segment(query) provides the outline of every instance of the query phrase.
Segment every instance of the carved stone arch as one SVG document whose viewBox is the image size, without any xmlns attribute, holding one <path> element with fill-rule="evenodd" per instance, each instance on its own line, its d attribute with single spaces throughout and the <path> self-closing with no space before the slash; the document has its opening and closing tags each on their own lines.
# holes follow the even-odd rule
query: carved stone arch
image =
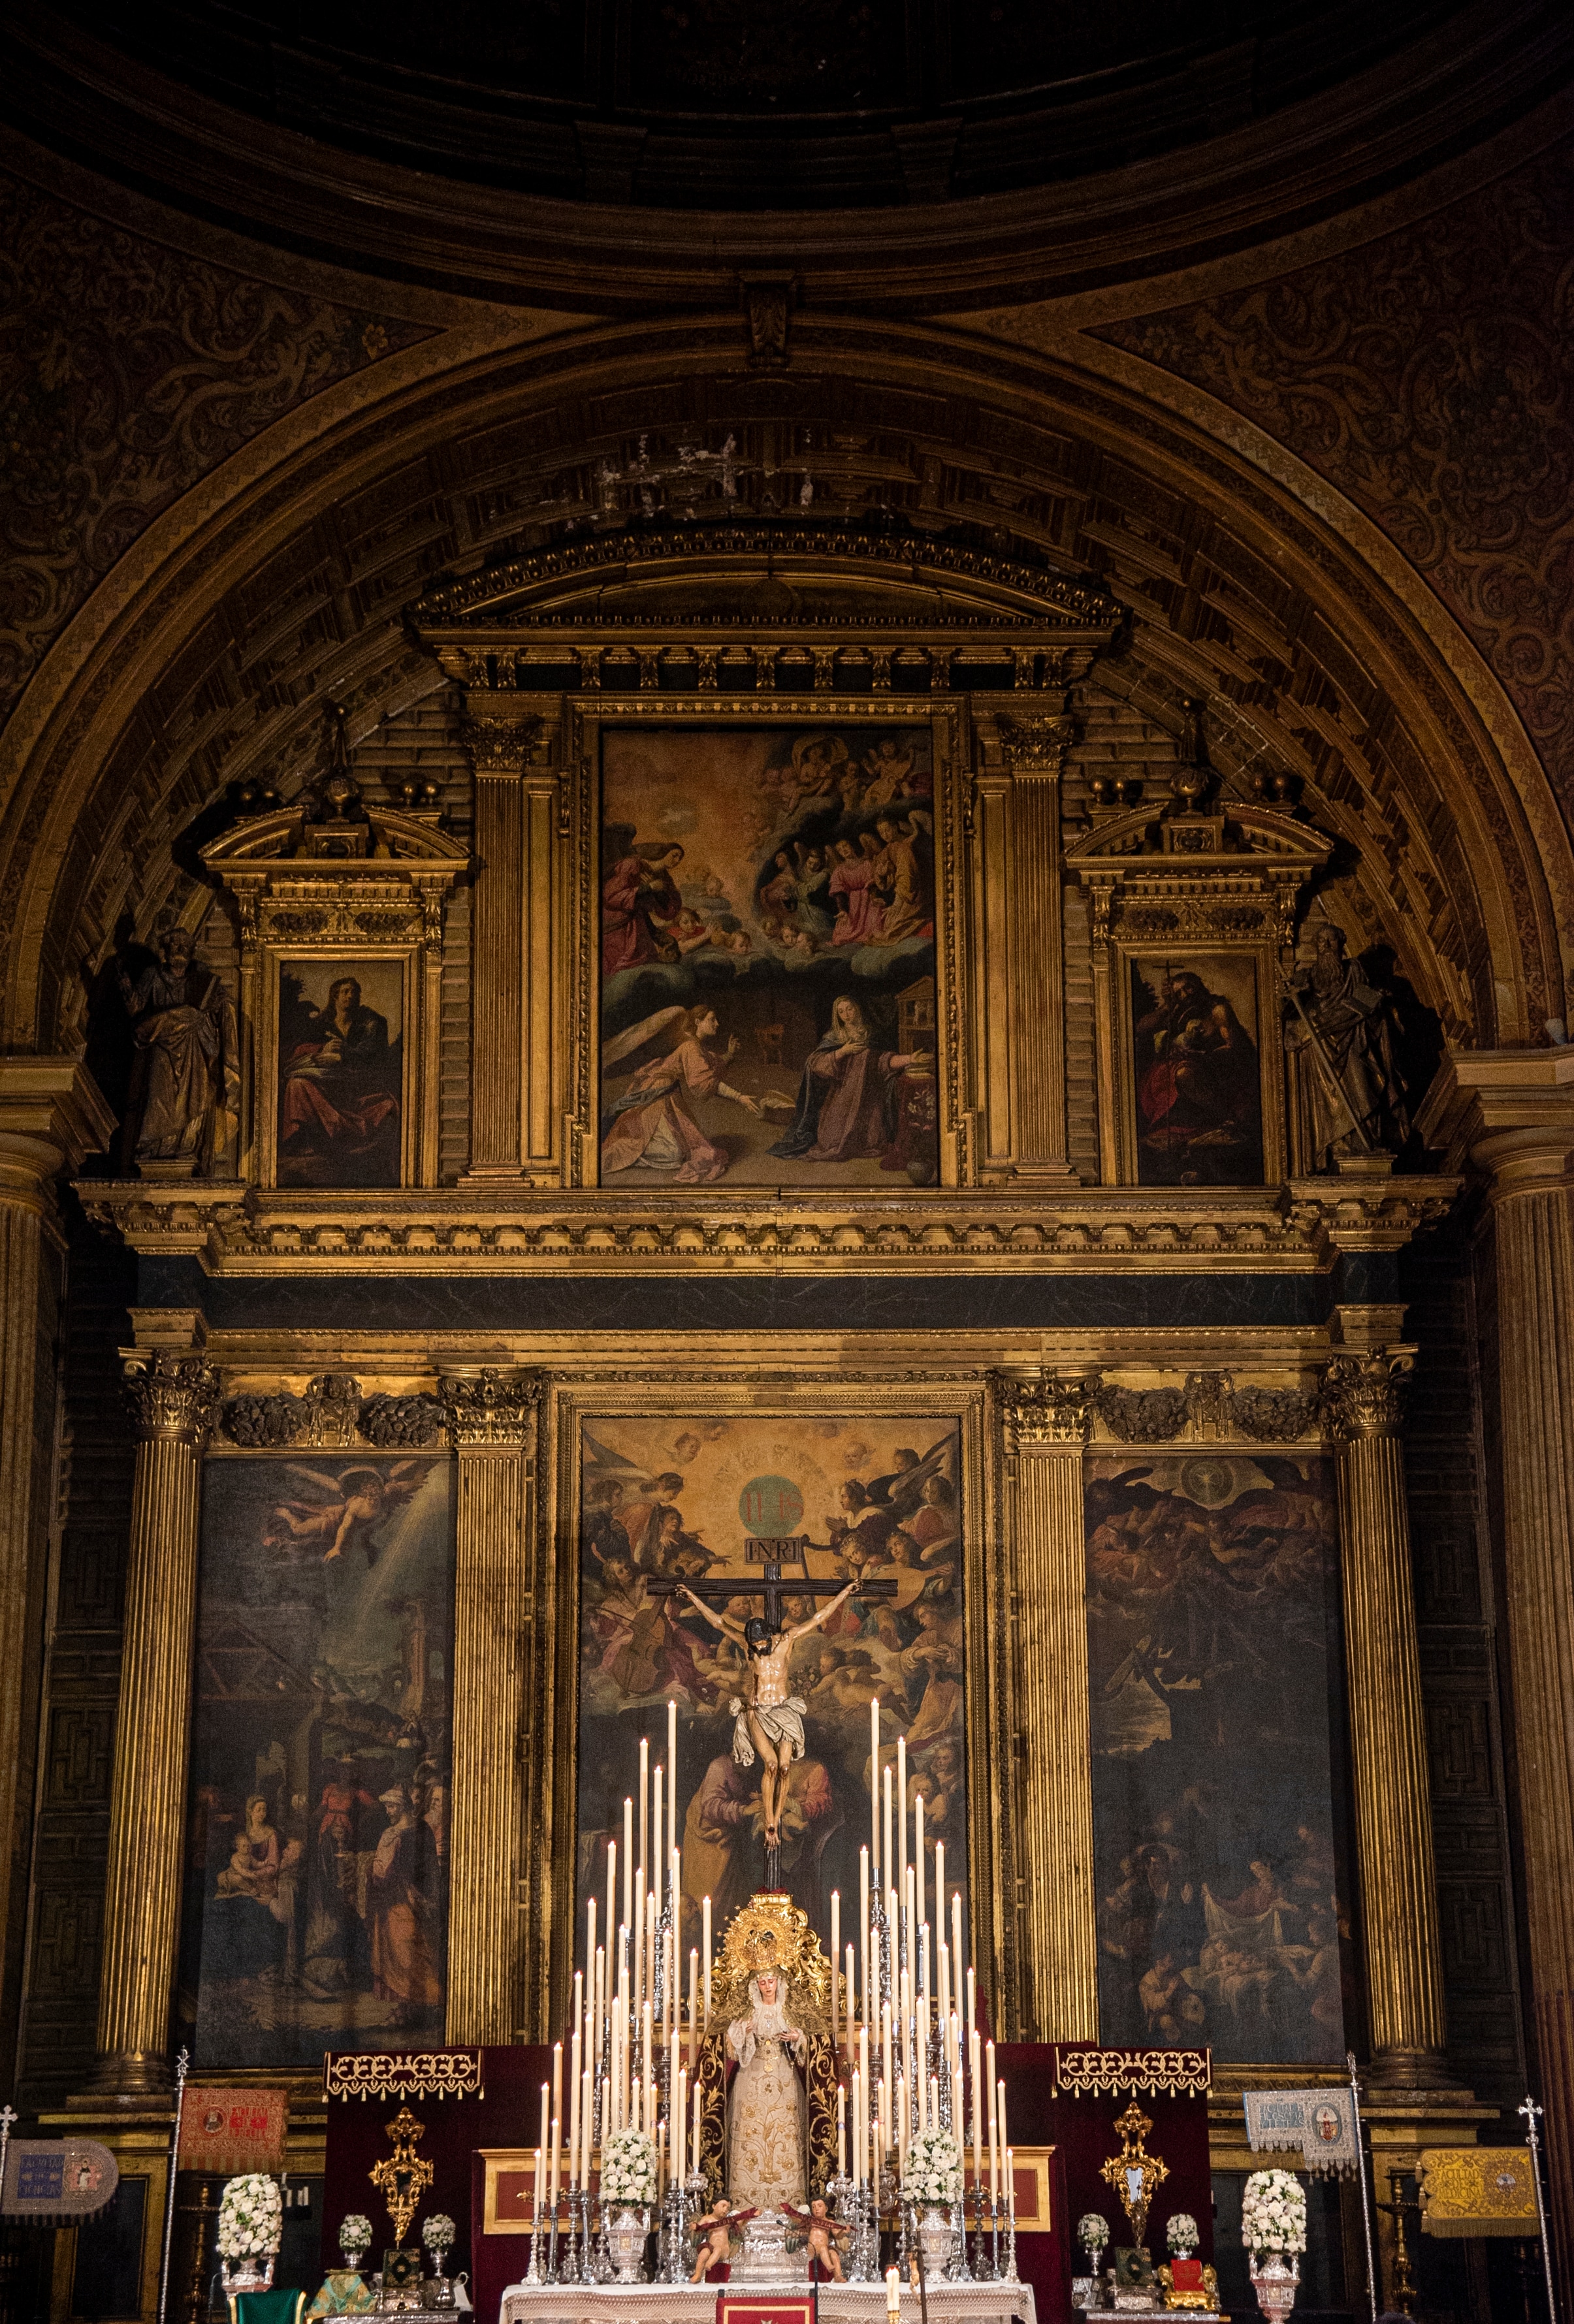
<svg viewBox="0 0 1574 2324">
<path fill-rule="evenodd" d="M 1257 731 L 1301 781 L 1313 818 L 1360 851 L 1370 915 L 1422 954 L 1417 982 L 1462 1039 L 1487 1046 L 1523 1038 L 1562 1005 L 1553 901 L 1574 891 L 1568 844 L 1514 792 L 1449 666 L 1475 665 L 1475 649 L 1440 615 L 1427 637 L 1355 552 L 1282 490 L 1171 413 L 1069 367 L 918 325 L 803 322 L 792 403 L 804 422 L 748 418 L 761 390 L 739 386 L 732 315 L 683 327 L 613 324 L 485 352 L 456 332 L 447 374 L 429 349 L 394 388 L 373 373 L 337 392 L 336 417 L 310 427 L 279 422 L 171 512 L 137 585 L 106 583 L 34 677 L 13 722 L 14 771 L 0 845 L 0 894 L 13 945 L 7 1035 L 14 1047 L 70 1042 L 58 997 L 78 962 L 99 957 L 117 909 L 154 907 L 172 881 L 171 836 L 227 779 L 273 770 L 296 752 L 324 683 L 364 722 L 443 680 L 403 627 L 403 613 L 441 562 L 475 569 L 490 540 L 550 546 L 569 514 L 592 530 L 597 468 L 617 449 L 616 517 L 638 510 L 634 447 L 642 413 L 662 413 L 665 438 L 734 432 L 745 466 L 740 505 L 758 504 L 761 474 L 783 459 L 818 468 L 823 506 L 890 510 L 920 538 L 959 525 L 1010 555 L 1014 541 L 1069 583 L 1089 575 L 1134 610 L 1128 642 L 1101 673 L 1165 717 L 1180 694 L 1209 688 L 1219 741 Z M 238 651 L 290 585 L 301 609 L 263 654 Z M 1215 595 L 1239 598 L 1240 624 L 1198 607 L 1199 556 Z M 348 602 L 362 610 L 326 656 L 319 641 Z M 341 547 L 313 531 L 331 508 Z"/>
</svg>

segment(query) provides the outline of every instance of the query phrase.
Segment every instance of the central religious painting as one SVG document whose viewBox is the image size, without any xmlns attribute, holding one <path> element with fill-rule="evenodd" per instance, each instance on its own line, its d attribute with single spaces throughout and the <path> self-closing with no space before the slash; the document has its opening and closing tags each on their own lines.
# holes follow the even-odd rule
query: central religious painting
<svg viewBox="0 0 1574 2324">
<path fill-rule="evenodd" d="M 905 1738 L 911 1809 L 921 1799 L 930 1895 L 942 1848 L 947 1895 L 958 1888 L 969 1910 L 964 1702 L 964 1594 L 957 1419 L 904 1415 L 585 1417 L 580 1432 L 579 1905 L 606 1893 L 607 1843 L 619 1840 L 641 1736 L 663 1752 L 669 1701 L 680 1706 L 677 1831 L 681 1851 L 682 1953 L 699 1941 L 705 1896 L 718 1933 L 763 1883 L 769 1790 L 779 1784 L 780 1879 L 829 1945 L 833 1889 L 841 1892 L 843 1930 L 852 1932 L 859 1891 L 859 1849 L 870 1840 L 871 1699 L 878 1698 L 883 1768 Z M 762 1613 L 762 1564 L 748 1558 L 750 1538 L 807 1537 L 806 1579 L 827 1587 L 818 1597 L 794 1593 L 788 1567 L 780 1612 L 788 1663 L 788 1765 L 773 1778 L 750 1738 L 743 1625 Z M 681 1586 L 736 1581 L 736 1594 L 707 1610 Z M 892 1585 L 864 1597 L 859 1583 Z"/>
<path fill-rule="evenodd" d="M 601 738 L 600 1168 L 602 1185 L 932 1185 L 939 1176 L 933 755 L 931 726 L 851 720 L 810 724 L 606 729 Z"/>
</svg>

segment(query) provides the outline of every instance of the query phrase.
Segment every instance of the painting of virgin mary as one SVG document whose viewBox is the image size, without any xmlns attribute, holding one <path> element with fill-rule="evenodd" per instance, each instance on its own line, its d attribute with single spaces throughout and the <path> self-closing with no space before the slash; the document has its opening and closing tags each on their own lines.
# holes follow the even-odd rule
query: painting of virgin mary
<svg viewBox="0 0 1574 2324">
<path fill-rule="evenodd" d="M 873 1046 L 866 1020 L 856 1001 L 844 994 L 834 1002 L 830 1027 L 810 1053 L 801 1080 L 797 1111 L 792 1129 L 770 1150 L 782 1158 L 834 1162 L 884 1156 L 895 1139 L 894 1093 L 897 1078 L 912 1065 L 929 1062 L 921 1053 L 901 1054 L 879 1051 Z"/>
</svg>

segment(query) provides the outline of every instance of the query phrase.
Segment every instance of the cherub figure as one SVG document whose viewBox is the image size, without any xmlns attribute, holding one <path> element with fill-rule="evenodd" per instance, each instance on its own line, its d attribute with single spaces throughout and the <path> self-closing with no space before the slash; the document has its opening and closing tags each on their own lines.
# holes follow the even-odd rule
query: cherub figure
<svg viewBox="0 0 1574 2324">
<path fill-rule="evenodd" d="M 317 1498 L 311 1502 L 299 1500 L 277 1504 L 264 1523 L 263 1540 L 265 1547 L 297 1549 L 320 1546 L 324 1563 L 339 1558 L 353 1543 L 360 1542 L 368 1567 L 375 1565 L 382 1545 L 374 1537 L 381 1525 L 404 1507 L 419 1490 L 424 1473 L 422 1462 L 411 1460 L 394 1462 L 385 1471 L 367 1466 L 347 1467 L 335 1477 L 292 1464 L 289 1471 Z"/>
<path fill-rule="evenodd" d="M 850 2233 L 850 2227 L 831 2218 L 825 2199 L 814 2198 L 805 2211 L 792 2204 L 785 2208 L 804 2230 L 808 2259 L 831 2280 L 839 2282 L 845 2280 L 842 2262 L 835 2240 Z"/>
<path fill-rule="evenodd" d="M 730 2236 L 733 2227 L 740 2227 L 754 2216 L 753 2211 L 736 2212 L 727 2196 L 718 2196 L 709 2211 L 695 2221 L 692 2230 L 701 2240 L 690 2282 L 705 2281 L 713 2268 L 723 2266 L 730 2268 Z"/>
</svg>

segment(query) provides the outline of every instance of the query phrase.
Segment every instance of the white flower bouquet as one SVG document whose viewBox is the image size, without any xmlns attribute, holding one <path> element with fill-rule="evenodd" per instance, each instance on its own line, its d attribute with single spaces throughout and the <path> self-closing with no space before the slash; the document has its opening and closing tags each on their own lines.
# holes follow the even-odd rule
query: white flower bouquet
<svg viewBox="0 0 1574 2324">
<path fill-rule="evenodd" d="M 1299 2255 L 1306 2250 L 1307 2208 L 1304 2190 L 1295 2173 L 1281 2169 L 1268 2169 L 1252 2172 L 1246 2179 L 1243 2200 L 1241 2234 L 1245 2247 L 1258 2257 Z"/>
<path fill-rule="evenodd" d="M 373 2239 L 372 2225 L 366 2215 L 353 2213 L 346 2216 L 342 2222 L 338 2238 L 341 2251 L 347 2255 L 363 2255 L 370 2248 Z"/>
<path fill-rule="evenodd" d="M 937 2126 L 919 2132 L 909 2143 L 901 2182 L 903 2200 L 919 2206 L 949 2205 L 958 2201 L 962 2190 L 961 2153 L 955 2134 Z"/>
<path fill-rule="evenodd" d="M 655 2190 L 655 2161 L 653 2143 L 644 2134 L 632 2127 L 614 2133 L 603 2144 L 600 2176 L 600 2191 L 603 2202 L 643 2207 L 653 2200 Z"/>
<path fill-rule="evenodd" d="M 248 2173 L 231 2178 L 225 2185 L 220 2205 L 217 2249 L 223 2259 L 237 2259 L 278 2253 L 282 2239 L 282 2204 L 279 2188 L 273 2177 L 264 2173 Z"/>
<path fill-rule="evenodd" d="M 1166 2236 L 1168 2247 L 1172 2255 L 1189 2256 L 1196 2248 L 1199 2240 L 1197 2221 L 1192 2215 L 1181 2212 L 1171 2216 L 1167 2223 Z"/>
<path fill-rule="evenodd" d="M 436 2213 L 429 2216 L 424 2222 L 421 2232 L 423 2241 L 430 2251 L 445 2252 L 454 2244 L 456 2234 L 455 2222 L 449 2215 Z"/>
<path fill-rule="evenodd" d="M 1086 2250 L 1101 2251 L 1109 2241 L 1109 2227 L 1103 2215 L 1088 2212 L 1079 2220 L 1077 2229 L 1077 2240 Z"/>
</svg>

